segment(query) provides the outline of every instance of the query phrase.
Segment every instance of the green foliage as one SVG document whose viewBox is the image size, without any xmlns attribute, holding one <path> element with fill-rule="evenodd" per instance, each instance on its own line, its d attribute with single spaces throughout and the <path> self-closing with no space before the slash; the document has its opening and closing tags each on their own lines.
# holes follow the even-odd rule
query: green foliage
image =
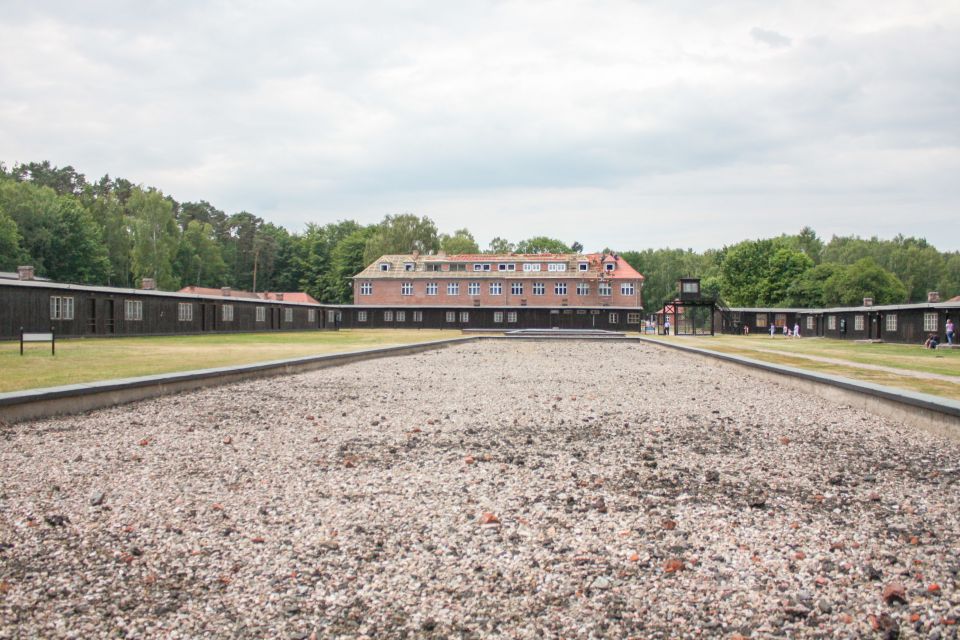
<svg viewBox="0 0 960 640">
<path fill-rule="evenodd" d="M 214 229 L 210 223 L 192 219 L 188 223 L 181 237 L 175 264 L 175 272 L 183 285 L 190 285 L 210 287 L 218 287 L 222 285 L 226 272 L 226 265 L 223 259 L 220 246 L 217 242 Z"/>
<path fill-rule="evenodd" d="M 642 295 L 643 305 L 646 310 L 654 312 L 662 308 L 663 304 L 676 298 L 678 294 L 677 287 L 680 277 L 699 277 L 703 279 L 701 291 L 708 295 L 706 287 L 707 282 L 713 282 L 712 289 L 714 295 L 718 287 L 716 277 L 715 253 L 696 254 L 692 249 L 649 249 L 642 251 L 622 251 L 619 255 L 645 277 Z"/>
<path fill-rule="evenodd" d="M 723 299 L 732 306 L 782 306 L 787 301 L 787 293 L 793 283 L 807 270 L 814 267 L 812 259 L 783 237 L 771 239 L 747 240 L 726 248 L 721 253 L 720 274 Z"/>
<path fill-rule="evenodd" d="M 154 189 L 145 190 L 137 187 L 132 192 L 127 202 L 132 232 L 132 272 L 135 282 L 145 277 L 154 278 L 159 289 L 174 290 L 179 289 L 179 278 L 174 274 L 173 265 L 179 245 L 179 229 L 176 223 L 171 202 L 164 197 L 162 193 Z"/>
<path fill-rule="evenodd" d="M 559 240 L 545 236 L 537 236 L 529 239 L 520 241 L 517 245 L 516 252 L 523 254 L 552 253 L 572 253 L 571 248 Z"/>
<path fill-rule="evenodd" d="M 500 237 L 496 237 L 491 240 L 488 250 L 485 253 L 500 254 L 514 253 L 517 247 L 505 239 Z"/>
<path fill-rule="evenodd" d="M 368 242 L 376 233 L 376 227 L 366 227 L 358 229 L 338 242 L 331 253 L 330 269 L 327 274 L 321 298 L 315 295 L 320 301 L 335 303 L 352 303 L 352 282 L 351 278 L 361 271 L 367 266 L 364 255 Z"/>
<path fill-rule="evenodd" d="M 83 208 L 77 199 L 60 195 L 57 199 L 56 221 L 51 238 L 50 253 L 46 261 L 46 271 L 48 276 L 54 280 L 98 284 L 106 283 L 111 268 L 101 231 L 89 211 Z"/>
<path fill-rule="evenodd" d="M 20 246 L 20 238 L 18 229 L 15 221 L 0 207 L 0 270 L 12 270 L 17 266 L 23 263 L 26 258 L 26 254 Z"/>
<path fill-rule="evenodd" d="M 455 231 L 453 235 L 441 234 L 439 237 L 440 249 L 449 255 L 464 254 L 475 254 L 480 253 L 479 247 L 474 238 L 468 229 L 464 228 Z"/>
<path fill-rule="evenodd" d="M 364 255 L 364 260 L 368 265 L 382 255 L 397 254 L 406 254 L 416 251 L 425 254 L 437 251 L 440 248 L 436 225 L 431 219 L 425 216 L 419 218 L 412 214 L 402 214 L 398 215 L 387 215 L 377 227 L 376 231 L 368 241 Z"/>
<path fill-rule="evenodd" d="M 875 304 L 892 304 L 905 302 L 907 298 L 907 290 L 896 276 L 879 265 L 870 256 L 859 260 L 852 265 L 838 266 L 834 272 L 823 284 L 825 305 L 857 306 L 863 303 L 863 297 L 872 297 Z"/>
</svg>

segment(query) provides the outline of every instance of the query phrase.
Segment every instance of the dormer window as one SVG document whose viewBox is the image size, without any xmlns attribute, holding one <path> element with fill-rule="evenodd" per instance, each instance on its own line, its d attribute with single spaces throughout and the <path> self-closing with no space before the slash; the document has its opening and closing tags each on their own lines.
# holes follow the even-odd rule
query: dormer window
<svg viewBox="0 0 960 640">
<path fill-rule="evenodd" d="M 404 265 L 404 269 L 406 272 L 410 272 L 415 271 L 415 263 L 411 262 L 406 262 Z"/>
<path fill-rule="evenodd" d="M 612 272 L 614 271 L 616 266 L 614 262 L 608 262 L 604 264 L 604 268 L 606 272 Z"/>
<path fill-rule="evenodd" d="M 390 269 L 390 264 L 386 262 L 383 262 L 379 264 L 379 270 L 383 272 L 389 271 Z"/>
<path fill-rule="evenodd" d="M 487 263 L 477 263 L 473 265 L 473 271 L 477 272 L 484 271 L 491 271 L 491 264 Z"/>
<path fill-rule="evenodd" d="M 580 262 L 579 261 L 578 266 L 579 271 L 584 272 L 588 271 L 589 267 L 589 263 L 587 262 Z"/>
</svg>

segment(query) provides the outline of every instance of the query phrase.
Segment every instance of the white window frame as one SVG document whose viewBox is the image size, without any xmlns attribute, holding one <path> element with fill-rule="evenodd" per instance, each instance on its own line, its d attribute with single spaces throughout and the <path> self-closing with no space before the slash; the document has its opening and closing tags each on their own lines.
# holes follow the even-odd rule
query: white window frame
<svg viewBox="0 0 960 640">
<path fill-rule="evenodd" d="M 316 322 L 316 310 L 314 309 L 308 309 L 308 323 L 312 323 Z"/>
<path fill-rule="evenodd" d="M 612 296 L 612 284 L 602 282 L 598 284 L 598 295 L 603 297 L 607 297 Z"/>
<path fill-rule="evenodd" d="M 125 300 L 124 311 L 124 317 L 126 321 L 142 321 L 143 317 L 142 305 L 142 301 L 138 300 L 131 300 Z"/>
<path fill-rule="evenodd" d="M 518 316 L 516 311 L 510 311 L 508 312 L 507 313 L 507 322 L 508 324 L 513 323 L 517 323 L 517 320 Z"/>
<path fill-rule="evenodd" d="M 411 262 L 408 262 L 404 263 L 404 270 L 407 272 L 411 272 L 415 271 L 415 263 Z"/>
<path fill-rule="evenodd" d="M 390 270 L 390 264 L 386 262 L 383 262 L 379 264 L 379 270 L 382 272 L 386 272 Z"/>
<path fill-rule="evenodd" d="M 610 324 L 618 324 L 619 322 L 619 313 L 617 312 L 610 312 L 608 318 L 609 325 Z"/>
<path fill-rule="evenodd" d="M 447 296 L 454 296 L 459 295 L 459 282 L 448 282 L 447 285 Z"/>
<path fill-rule="evenodd" d="M 384 312 L 383 310 L 383 321 L 386 322 L 393 322 L 394 316 L 394 315 L 393 311 L 389 310 L 385 310 Z"/>
<path fill-rule="evenodd" d="M 367 322 L 368 318 L 367 311 L 358 311 L 357 314 L 357 321 L 360 322 Z"/>
<path fill-rule="evenodd" d="M 415 322 L 419 323 L 423 321 L 423 312 L 421 311 L 413 311 L 412 314 L 412 321 Z"/>
<path fill-rule="evenodd" d="M 682 287 L 682 291 L 685 293 L 699 293 L 699 282 L 687 282 L 683 282 Z"/>
<path fill-rule="evenodd" d="M 459 315 L 460 317 L 460 323 L 464 323 L 464 324 L 469 322 L 469 312 L 465 311 L 461 311 Z"/>
<path fill-rule="evenodd" d="M 560 295 L 567 296 L 567 282 L 555 282 L 555 295 Z"/>
<path fill-rule="evenodd" d="M 786 326 L 786 319 L 787 317 L 785 313 L 777 313 L 774 317 L 774 322 L 777 327 L 782 327 Z"/>
<path fill-rule="evenodd" d="M 627 324 L 640 324 L 641 314 L 636 312 L 628 312 L 626 316 L 626 320 Z"/>
<path fill-rule="evenodd" d="M 498 266 L 498 271 L 506 271 L 511 272 L 516 270 L 516 263 L 499 263 Z"/>
<path fill-rule="evenodd" d="M 426 285 L 426 295 L 431 296 L 436 296 L 438 293 L 438 284 L 435 282 L 428 282 Z"/>
<path fill-rule="evenodd" d="M 890 332 L 896 332 L 898 328 L 898 319 L 896 313 L 887 313 L 885 317 L 885 331 Z"/>
<path fill-rule="evenodd" d="M 493 322 L 497 324 L 502 323 L 503 323 L 504 317 L 504 313 L 501 311 L 495 311 L 493 315 Z"/>
<path fill-rule="evenodd" d="M 221 320 L 224 322 L 232 322 L 234 319 L 234 308 L 232 304 L 224 304 L 221 308 Z"/>
<path fill-rule="evenodd" d="M 854 317 L 854 331 L 863 331 L 865 326 L 865 320 L 863 314 L 856 314 Z"/>
<path fill-rule="evenodd" d="M 488 289 L 490 295 L 502 295 L 503 291 L 502 282 L 490 282 Z"/>
<path fill-rule="evenodd" d="M 835 331 L 837 326 L 837 319 L 835 315 L 828 315 L 827 318 L 827 329 L 831 331 Z"/>
<path fill-rule="evenodd" d="M 815 318 L 812 316 L 808 316 L 806 319 L 806 329 L 811 331 L 815 329 Z"/>
<path fill-rule="evenodd" d="M 924 321 L 924 332 L 933 332 L 938 331 L 939 323 L 939 315 L 935 312 L 924 313 L 923 319 Z"/>
<path fill-rule="evenodd" d="M 517 281 L 511 283 L 511 295 L 524 295 L 524 287 L 523 282 L 515 282 Z"/>
<path fill-rule="evenodd" d="M 447 311 L 445 315 L 446 322 L 449 323 L 454 323 L 456 320 L 456 312 L 452 311 Z"/>
<path fill-rule="evenodd" d="M 605 271 L 612 272 L 616 269 L 616 264 L 613 262 L 608 262 L 604 264 L 604 266 Z"/>
<path fill-rule="evenodd" d="M 257 306 L 255 314 L 255 322 L 266 322 L 266 308 L 263 306 Z"/>
<path fill-rule="evenodd" d="M 567 263 L 548 263 L 548 272 L 565 272 L 567 269 Z"/>
<path fill-rule="evenodd" d="M 406 296 L 413 296 L 413 282 L 401 282 L 401 295 Z"/>
<path fill-rule="evenodd" d="M 628 296 L 635 295 L 635 285 L 632 283 L 622 283 L 620 289 L 621 287 L 621 295 Z"/>
<path fill-rule="evenodd" d="M 396 322 L 405 322 L 405 311 L 401 310 L 397 311 L 396 312 Z"/>
<path fill-rule="evenodd" d="M 293 323 L 293 308 L 284 308 L 284 323 Z"/>
<path fill-rule="evenodd" d="M 768 326 L 767 319 L 767 313 L 757 313 L 755 316 L 755 327 L 765 328 Z"/>
<path fill-rule="evenodd" d="M 541 272 L 541 263 L 523 263 L 523 272 Z"/>
<path fill-rule="evenodd" d="M 590 288 L 588 283 L 584 282 L 579 282 L 576 287 L 576 294 L 579 296 L 585 296 L 589 295 Z"/>
<path fill-rule="evenodd" d="M 534 282 L 532 286 L 532 295 L 539 296 L 545 295 L 545 284 L 542 282 Z"/>
<path fill-rule="evenodd" d="M 183 322 L 189 322 L 193 320 L 193 304 L 188 302 L 179 302 L 178 305 L 178 321 Z"/>
<path fill-rule="evenodd" d="M 478 272 L 487 272 L 491 271 L 491 263 L 475 263 L 473 266 L 473 271 Z"/>
<path fill-rule="evenodd" d="M 372 295 L 373 291 L 373 283 L 369 281 L 365 281 L 360 283 L 360 295 L 367 296 Z"/>
<path fill-rule="evenodd" d="M 74 320 L 74 298 L 70 296 L 50 296 L 50 316 L 51 320 Z"/>
<path fill-rule="evenodd" d="M 589 263 L 587 262 L 579 262 L 578 264 L 578 268 L 580 272 L 585 272 L 589 270 Z"/>
<path fill-rule="evenodd" d="M 468 285 L 468 295 L 475 296 L 479 296 L 481 291 L 481 286 L 480 282 L 470 282 Z"/>
</svg>

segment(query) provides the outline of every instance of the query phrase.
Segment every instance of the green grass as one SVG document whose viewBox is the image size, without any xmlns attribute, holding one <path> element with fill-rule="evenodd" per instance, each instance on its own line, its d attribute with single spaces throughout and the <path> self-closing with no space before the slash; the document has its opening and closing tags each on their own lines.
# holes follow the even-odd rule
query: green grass
<svg viewBox="0 0 960 640">
<path fill-rule="evenodd" d="M 459 330 L 354 329 L 335 332 L 320 331 L 285 333 L 262 333 L 120 338 L 92 338 L 57 340 L 55 356 L 51 356 L 49 343 L 26 344 L 24 357 L 19 355 L 19 342 L 0 342 L 0 392 L 6 392 L 95 381 L 252 363 L 281 359 L 435 340 L 462 336 Z"/>
<path fill-rule="evenodd" d="M 960 399 L 960 350 L 928 350 L 919 345 L 885 343 L 875 344 L 858 344 L 854 342 L 821 338 L 788 339 L 783 337 L 722 335 L 713 337 L 673 337 L 665 339 L 703 348 L 747 357 L 763 361 L 847 377 L 956 399 Z M 842 362 L 823 362 L 811 358 L 828 358 Z M 883 371 L 869 368 L 861 365 L 886 367 Z M 933 375 L 929 377 L 918 377 L 907 372 Z M 941 379 L 932 376 L 944 376 L 949 379 Z"/>
</svg>

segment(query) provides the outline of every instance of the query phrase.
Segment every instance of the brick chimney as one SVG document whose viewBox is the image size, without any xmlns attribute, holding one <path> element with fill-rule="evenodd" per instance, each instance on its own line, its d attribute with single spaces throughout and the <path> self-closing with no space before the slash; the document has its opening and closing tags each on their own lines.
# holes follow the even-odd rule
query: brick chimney
<svg viewBox="0 0 960 640">
<path fill-rule="evenodd" d="M 283 301 L 284 299 L 284 294 L 282 293 L 276 293 L 274 294 L 275 296 L 277 301 Z"/>
<path fill-rule="evenodd" d="M 141 288 L 144 290 L 156 290 L 156 282 L 154 278 L 145 277 L 141 279 Z"/>
<path fill-rule="evenodd" d="M 873 298 L 871 297 L 867 297 L 863 298 L 863 306 L 867 307 L 872 306 L 873 306 Z"/>
<path fill-rule="evenodd" d="M 231 287 L 223 287 L 222 286 L 221 291 L 222 296 L 227 297 L 231 296 Z"/>
<path fill-rule="evenodd" d="M 28 266 L 18 266 L 17 271 L 19 280 L 34 280 L 35 277 L 34 268 L 35 267 L 27 265 Z"/>
<path fill-rule="evenodd" d="M 932 291 L 927 293 L 927 299 L 928 303 L 940 303 L 940 293 L 936 291 Z"/>
</svg>

